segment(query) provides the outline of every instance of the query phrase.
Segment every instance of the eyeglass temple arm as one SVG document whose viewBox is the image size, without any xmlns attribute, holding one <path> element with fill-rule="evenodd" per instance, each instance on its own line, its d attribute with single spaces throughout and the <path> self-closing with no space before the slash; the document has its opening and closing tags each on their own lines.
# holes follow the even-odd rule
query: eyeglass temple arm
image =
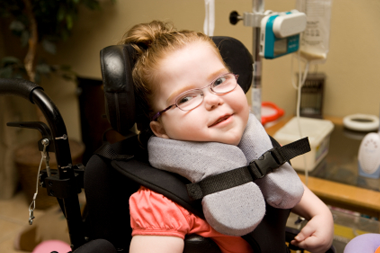
<svg viewBox="0 0 380 253">
<path fill-rule="evenodd" d="M 165 109 L 159 112 L 158 112 L 153 116 L 151 121 L 155 121 L 160 115 L 170 109 L 174 106 L 176 105 L 174 104 L 173 104 L 169 106 Z"/>
</svg>

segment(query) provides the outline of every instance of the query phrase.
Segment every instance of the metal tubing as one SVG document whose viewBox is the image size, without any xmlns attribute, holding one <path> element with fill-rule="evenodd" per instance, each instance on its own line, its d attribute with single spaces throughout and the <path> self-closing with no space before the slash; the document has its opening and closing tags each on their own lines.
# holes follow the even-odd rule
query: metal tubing
<svg viewBox="0 0 380 253">
<path fill-rule="evenodd" d="M 29 81 L 21 79 L 6 79 L 0 78 L 0 94 L 8 94 L 17 95 L 29 100 L 37 105 L 44 115 L 49 125 L 53 139 L 52 141 L 55 148 L 57 164 L 58 166 L 59 179 L 68 179 L 73 187 L 75 184 L 74 168 L 72 166 L 72 162 L 67 133 L 64 121 L 58 109 L 48 96 L 46 95 L 41 87 Z M 73 191 L 67 198 L 59 199 L 57 198 L 66 217 L 72 249 L 74 250 L 85 243 L 84 230 L 78 197 Z"/>
<path fill-rule="evenodd" d="M 44 115 L 49 125 L 52 134 L 53 140 L 52 139 L 55 150 L 58 169 L 59 179 L 65 179 L 74 178 L 74 173 L 72 167 L 71 169 L 72 163 L 71 154 L 69 146 L 69 141 L 65 124 L 58 109 L 48 96 L 41 90 L 35 89 L 31 95 L 31 100 L 39 107 L 41 111 Z"/>
<path fill-rule="evenodd" d="M 263 13 L 264 11 L 264 0 L 253 0 L 252 3 L 253 9 L 253 13 Z"/>
<path fill-rule="evenodd" d="M 38 106 L 44 115 L 49 125 L 52 134 L 58 169 L 59 179 L 69 179 L 74 186 L 75 182 L 74 168 L 72 166 L 72 162 L 68 136 L 64 121 L 58 109 L 48 96 L 40 89 L 34 89 L 30 96 L 32 101 Z M 63 204 L 64 212 L 69 230 L 69 235 L 72 249 L 74 250 L 85 243 L 84 231 L 80 208 L 78 197 L 76 193 L 71 193 L 69 197 L 57 200 Z"/>
<path fill-rule="evenodd" d="M 260 27 L 253 27 L 253 46 L 252 51 L 254 62 L 253 84 L 252 85 L 252 112 L 261 123 L 261 87 L 262 65 L 262 60 L 259 54 L 260 46 Z M 259 14 L 264 14 L 264 0 L 253 0 L 252 2 L 254 15 Z"/>
<path fill-rule="evenodd" d="M 60 198 L 61 204 L 61 208 L 64 207 L 64 211 L 67 223 L 69 229 L 68 230 L 70 239 L 71 247 L 73 251 L 87 242 L 86 241 L 84 234 L 84 229 L 83 222 L 80 210 L 80 206 L 79 202 L 78 197 L 76 194 L 72 194 L 74 195 L 67 198 L 61 199 Z M 73 208 L 73 207 L 77 207 L 78 208 Z"/>
</svg>

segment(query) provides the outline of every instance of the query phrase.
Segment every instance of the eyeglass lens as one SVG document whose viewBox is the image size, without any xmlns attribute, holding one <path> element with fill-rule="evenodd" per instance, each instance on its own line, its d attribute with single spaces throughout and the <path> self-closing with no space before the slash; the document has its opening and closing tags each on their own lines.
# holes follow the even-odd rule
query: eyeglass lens
<svg viewBox="0 0 380 253">
<path fill-rule="evenodd" d="M 186 111 L 193 109 L 202 103 L 204 95 L 202 89 L 195 89 L 184 93 L 179 96 L 176 100 L 176 104 L 179 109 Z M 235 75 L 231 73 L 218 77 L 218 78 L 209 85 L 212 92 L 219 94 L 223 94 L 231 91 L 235 89 L 237 85 L 237 79 Z"/>
</svg>

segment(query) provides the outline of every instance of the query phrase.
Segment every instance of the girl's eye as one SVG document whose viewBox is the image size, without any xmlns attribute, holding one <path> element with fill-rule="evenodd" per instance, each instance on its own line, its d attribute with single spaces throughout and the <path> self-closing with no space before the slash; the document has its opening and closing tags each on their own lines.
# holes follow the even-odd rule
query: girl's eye
<svg viewBox="0 0 380 253">
<path fill-rule="evenodd" d="M 196 93 L 187 93 L 189 94 L 185 94 L 177 100 L 177 103 L 179 106 L 189 102 L 193 99 L 197 97 L 199 95 Z"/>
<path fill-rule="evenodd" d="M 220 77 L 216 80 L 215 80 L 213 84 L 214 88 L 216 86 L 218 86 L 224 83 L 227 79 L 227 77 L 225 76 L 221 76 L 223 77 Z"/>
</svg>

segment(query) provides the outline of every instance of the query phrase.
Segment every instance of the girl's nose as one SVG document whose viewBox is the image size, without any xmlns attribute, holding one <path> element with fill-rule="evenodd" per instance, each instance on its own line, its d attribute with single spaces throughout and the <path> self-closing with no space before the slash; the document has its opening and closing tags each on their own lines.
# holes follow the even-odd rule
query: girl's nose
<svg viewBox="0 0 380 253">
<path fill-rule="evenodd" d="M 224 101 L 220 95 L 209 92 L 206 92 L 204 95 L 204 104 L 206 109 L 209 110 L 215 109 L 217 107 L 223 104 L 224 102 Z"/>
</svg>

